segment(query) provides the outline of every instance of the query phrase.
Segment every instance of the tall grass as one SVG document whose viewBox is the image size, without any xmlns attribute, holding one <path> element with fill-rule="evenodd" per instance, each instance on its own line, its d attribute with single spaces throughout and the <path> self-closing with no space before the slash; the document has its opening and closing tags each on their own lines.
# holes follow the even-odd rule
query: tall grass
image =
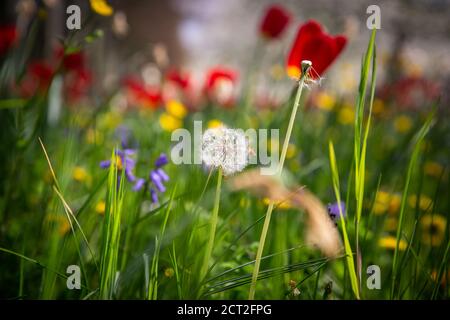
<svg viewBox="0 0 450 320">
<path fill-rule="evenodd" d="M 114 149 L 111 159 L 108 178 L 104 221 L 102 231 L 101 241 L 100 270 L 99 295 L 101 299 L 110 299 L 114 298 L 117 279 L 120 275 L 118 267 L 118 259 L 120 248 L 122 209 L 125 191 L 124 184 L 125 184 L 124 173 L 119 171 L 117 164 L 116 153 Z"/>
</svg>

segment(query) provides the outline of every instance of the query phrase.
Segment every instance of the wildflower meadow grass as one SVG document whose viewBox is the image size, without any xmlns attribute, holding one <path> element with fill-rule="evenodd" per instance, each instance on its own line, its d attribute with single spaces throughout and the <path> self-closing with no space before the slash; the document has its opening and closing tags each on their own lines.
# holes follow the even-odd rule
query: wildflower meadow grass
<svg viewBox="0 0 450 320">
<path fill-rule="evenodd" d="M 363 30 L 365 41 L 359 60 L 350 61 L 360 70 L 354 90 L 346 94 L 327 89 L 328 73 L 341 74 L 344 83 L 344 71 L 334 66 L 351 42 L 348 36 L 326 28 L 326 24 L 312 19 L 301 21 L 283 5 L 268 6 L 255 29 L 255 63 L 242 71 L 219 61 L 204 72 L 198 85 L 188 70 L 162 63 L 161 52 L 156 52 L 153 63 L 161 79 L 154 83 L 138 72 L 128 71 L 128 60 L 118 67 L 121 79 L 109 90 L 103 89 L 101 75 L 92 68 L 97 46 L 112 31 L 95 23 L 116 20 L 116 9 L 106 1 L 91 1 L 81 30 L 69 30 L 63 39 L 55 39 L 54 51 L 41 59 L 36 31 L 42 26 L 51 7 L 39 2 L 26 27 L 18 30 L 13 23 L 0 25 L 0 153 L 0 298 L 5 299 L 331 299 L 446 299 L 450 298 L 449 153 L 450 132 L 447 106 L 441 102 L 442 89 L 430 79 L 419 78 L 380 82 L 378 75 L 385 67 L 379 54 L 378 39 L 383 30 Z M 278 73 L 271 75 L 257 63 L 264 60 L 264 50 L 286 36 L 287 27 L 295 29 L 295 36 L 277 58 Z M 200 163 L 175 163 L 174 155 L 187 160 L 173 134 L 183 129 L 193 137 L 184 148 L 198 147 Z M 273 174 L 262 174 L 260 169 L 269 163 L 250 163 L 249 158 L 258 154 L 262 147 L 277 160 Z M 248 129 L 265 130 L 254 145 L 243 132 Z M 202 121 L 201 141 L 193 138 L 194 121 Z M 271 96 L 279 86 L 287 89 L 281 99 Z M 279 129 L 279 138 L 271 136 L 270 129 Z"/>
</svg>

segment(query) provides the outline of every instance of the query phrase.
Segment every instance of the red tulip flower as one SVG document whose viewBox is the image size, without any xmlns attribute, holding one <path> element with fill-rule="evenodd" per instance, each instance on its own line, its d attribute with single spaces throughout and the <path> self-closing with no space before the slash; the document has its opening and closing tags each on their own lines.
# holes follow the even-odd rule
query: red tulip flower
<svg viewBox="0 0 450 320">
<path fill-rule="evenodd" d="M 289 23 L 291 19 L 291 14 L 280 5 L 272 5 L 267 9 L 265 14 L 261 22 L 260 27 L 260 32 L 265 38 L 270 39 L 275 39 L 281 36 L 281 35 L 286 28 Z"/>
<path fill-rule="evenodd" d="M 235 89 L 238 76 L 237 72 L 233 70 L 220 67 L 215 67 L 217 68 L 210 69 L 206 76 L 206 80 L 204 89 L 206 94 L 208 98 L 222 105 L 226 106 L 230 106 L 233 104 L 235 96 Z"/>
<path fill-rule="evenodd" d="M 13 26 L 8 25 L 6 26 L 1 26 L 0 29 L 0 57 L 4 55 L 15 43 L 17 39 L 18 34 L 17 33 L 17 29 Z"/>
<path fill-rule="evenodd" d="M 79 51 L 70 53 L 65 53 L 64 47 L 60 46 L 55 49 L 54 54 L 56 60 L 61 63 L 62 66 L 65 71 L 81 71 L 85 69 L 86 63 L 86 57 L 83 51 Z"/>
<path fill-rule="evenodd" d="M 65 78 L 65 84 L 64 82 L 66 96 L 71 103 L 74 103 L 78 101 L 87 93 L 90 86 L 92 82 L 92 76 L 91 72 L 87 69 L 81 69 L 76 71 L 68 73 Z"/>
<path fill-rule="evenodd" d="M 54 75 L 54 70 L 50 65 L 45 62 L 38 61 L 32 63 L 28 66 L 27 71 L 24 77 L 19 86 L 20 94 L 24 97 L 30 97 L 38 93 L 42 93 L 46 91 L 50 85 L 51 82 Z"/>
<path fill-rule="evenodd" d="M 155 109 L 162 103 L 162 96 L 159 88 L 153 87 L 148 87 L 138 80 L 134 78 L 126 78 L 124 81 L 125 88 L 128 90 L 133 101 L 143 106 L 148 108 Z"/>
<path fill-rule="evenodd" d="M 188 73 L 179 71 L 180 70 L 172 69 L 167 72 L 166 77 L 167 81 L 168 81 L 174 84 L 179 88 L 183 90 L 187 90 L 189 89 L 191 85 L 191 81 L 190 76 Z"/>
<path fill-rule="evenodd" d="M 337 57 L 345 46 L 347 41 L 346 37 L 339 35 L 333 37 L 322 30 L 322 27 L 317 21 L 311 20 L 300 26 L 298 33 L 288 57 L 287 66 L 288 75 L 295 78 L 299 78 L 301 73 L 300 67 L 301 61 L 308 60 L 312 62 L 312 70 L 309 75 L 314 78 L 320 77 Z"/>
</svg>

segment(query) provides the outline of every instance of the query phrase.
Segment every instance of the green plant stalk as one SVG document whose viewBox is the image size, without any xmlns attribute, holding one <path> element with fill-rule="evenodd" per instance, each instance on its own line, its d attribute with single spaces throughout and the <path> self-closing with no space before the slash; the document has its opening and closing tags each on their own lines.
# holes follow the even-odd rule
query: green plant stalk
<svg viewBox="0 0 450 320">
<path fill-rule="evenodd" d="M 223 171 L 220 166 L 218 169 L 218 175 L 216 189 L 214 204 L 213 210 L 210 219 L 210 228 L 209 237 L 205 251 L 204 259 L 201 267 L 200 274 L 200 281 L 203 282 L 208 272 L 208 267 L 209 263 L 212 253 L 214 242 L 217 225 L 218 219 L 221 190 Z"/>
<path fill-rule="evenodd" d="M 288 126 L 287 132 L 284 141 L 281 154 L 280 161 L 277 168 L 276 175 L 278 177 L 280 177 L 282 172 L 285 159 L 296 116 L 300 103 L 302 93 L 306 77 L 308 73 L 311 66 L 309 63 L 304 65 L 302 61 L 302 71 L 300 79 L 299 79 L 297 91 Z M 268 230 L 270 224 L 271 216 L 274 206 L 275 202 L 271 200 L 267 209 L 264 222 L 263 227 L 260 238 L 256 257 L 255 262 L 249 294 L 249 300 L 253 300 L 255 295 L 256 289 L 256 284 L 258 277 L 260 267 L 261 259 L 263 253 L 265 242 L 267 236 Z"/>
<path fill-rule="evenodd" d="M 357 273 L 356 273 L 352 250 L 347 231 L 345 219 L 341 218 L 340 221 L 341 223 L 344 242 L 344 246 L 349 274 L 350 279 L 353 292 L 356 298 L 360 300 L 360 292 L 358 282 Z M 333 144 L 330 140 L 329 145 L 329 152 L 331 172 L 332 173 L 333 187 L 335 194 L 337 202 L 339 204 L 341 203 L 338 169 L 336 163 L 336 159 Z M 341 206 L 338 205 L 339 210 L 339 216 L 342 217 L 343 215 Z"/>
<path fill-rule="evenodd" d="M 361 259 L 359 241 L 359 233 L 364 194 L 365 172 L 365 165 L 367 145 L 367 141 L 370 125 L 373 101 L 374 101 L 376 77 L 376 60 L 375 45 L 376 29 L 373 29 L 366 53 L 363 60 L 361 71 L 361 78 L 359 86 L 359 94 L 357 100 L 357 110 L 355 118 L 354 160 L 355 164 L 355 192 L 356 204 L 355 227 L 355 239 L 356 251 L 357 271 L 359 286 L 361 282 Z M 368 78 L 369 74 L 370 62 L 372 62 L 372 71 L 370 91 L 370 101 L 369 112 L 366 126 L 363 133 L 364 109 Z"/>
</svg>

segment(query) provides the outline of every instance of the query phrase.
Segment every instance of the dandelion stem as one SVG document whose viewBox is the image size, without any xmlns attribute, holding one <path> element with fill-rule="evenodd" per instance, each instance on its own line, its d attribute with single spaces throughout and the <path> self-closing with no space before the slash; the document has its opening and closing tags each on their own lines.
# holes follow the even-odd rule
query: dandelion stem
<svg viewBox="0 0 450 320">
<path fill-rule="evenodd" d="M 220 200 L 221 188 L 223 171 L 220 166 L 218 169 L 218 175 L 216 189 L 214 204 L 213 210 L 210 219 L 210 224 L 209 237 L 201 269 L 200 276 L 202 282 L 207 275 L 209 262 L 211 257 L 214 243 L 216 229 L 218 220 L 218 216 Z"/>
<path fill-rule="evenodd" d="M 299 107 L 306 76 L 308 75 L 311 64 L 310 62 L 302 61 L 302 73 L 298 83 L 298 87 L 287 130 L 283 145 L 279 164 L 276 172 L 276 176 L 280 177 L 282 172 L 285 159 L 296 116 L 297 111 Z M 256 287 L 256 282 L 258 278 L 262 254 L 264 249 L 265 242 L 275 202 L 271 199 L 268 206 L 263 227 L 260 238 L 256 257 L 249 294 L 249 300 L 253 300 L 255 295 Z"/>
</svg>

